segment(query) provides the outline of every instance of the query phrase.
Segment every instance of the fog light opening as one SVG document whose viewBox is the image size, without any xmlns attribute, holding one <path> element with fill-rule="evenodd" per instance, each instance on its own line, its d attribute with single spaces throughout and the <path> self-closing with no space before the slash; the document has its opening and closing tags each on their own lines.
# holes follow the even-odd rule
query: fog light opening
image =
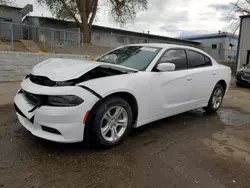
<svg viewBox="0 0 250 188">
<path fill-rule="evenodd" d="M 61 135 L 61 133 L 57 130 L 53 128 L 42 125 L 41 127 L 43 131 L 44 131 L 55 134 Z"/>
</svg>

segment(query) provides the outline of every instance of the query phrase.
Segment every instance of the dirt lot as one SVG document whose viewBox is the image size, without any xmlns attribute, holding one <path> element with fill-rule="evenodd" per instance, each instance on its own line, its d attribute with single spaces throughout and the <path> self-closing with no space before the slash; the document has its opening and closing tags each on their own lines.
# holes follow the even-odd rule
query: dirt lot
<svg viewBox="0 0 250 188">
<path fill-rule="evenodd" d="M 98 150 L 87 148 L 84 143 L 72 144 L 58 144 L 36 138 L 23 128 L 18 122 L 11 104 L 0 107 L 0 186 L 5 188 L 26 187 L 61 187 L 117 187 L 184 187 L 220 188 L 227 187 L 250 187 L 250 89 L 232 87 L 226 96 L 221 110 L 217 114 L 209 115 L 200 109 L 155 122 L 134 130 L 123 145 L 107 150 Z"/>
</svg>

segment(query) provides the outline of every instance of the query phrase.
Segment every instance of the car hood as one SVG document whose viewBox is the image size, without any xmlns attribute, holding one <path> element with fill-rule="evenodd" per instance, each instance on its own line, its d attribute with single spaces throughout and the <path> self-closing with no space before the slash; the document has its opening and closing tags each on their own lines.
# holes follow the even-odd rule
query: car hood
<svg viewBox="0 0 250 188">
<path fill-rule="evenodd" d="M 250 69 L 246 68 L 244 68 L 242 69 L 240 70 L 246 73 L 250 73 Z"/>
<path fill-rule="evenodd" d="M 97 67 L 108 68 L 120 71 L 131 72 L 137 72 L 138 70 L 118 65 L 106 63 L 98 62 L 93 62 L 85 60 L 65 59 L 58 59 L 52 58 L 54 59 L 48 59 L 38 64 L 32 69 L 31 73 L 32 75 L 43 76 L 48 78 L 54 81 L 63 81 L 77 78 L 83 75 L 89 71 Z"/>
</svg>

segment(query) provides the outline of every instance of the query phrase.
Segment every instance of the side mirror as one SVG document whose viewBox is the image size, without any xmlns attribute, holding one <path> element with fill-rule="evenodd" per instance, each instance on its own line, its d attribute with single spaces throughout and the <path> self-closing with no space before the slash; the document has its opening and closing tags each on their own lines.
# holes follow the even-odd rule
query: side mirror
<svg viewBox="0 0 250 188">
<path fill-rule="evenodd" d="M 174 71 L 175 69 L 175 64 L 171 63 L 160 63 L 159 65 L 158 63 L 157 70 L 159 70 L 161 72 Z"/>
</svg>

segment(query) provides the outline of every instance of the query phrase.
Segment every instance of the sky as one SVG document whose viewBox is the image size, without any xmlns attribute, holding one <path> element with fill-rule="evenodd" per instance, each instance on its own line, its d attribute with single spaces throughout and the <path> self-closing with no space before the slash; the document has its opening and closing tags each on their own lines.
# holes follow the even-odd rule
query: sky
<svg viewBox="0 0 250 188">
<path fill-rule="evenodd" d="M 154 34 L 171 37 L 182 37 L 203 34 L 215 33 L 219 31 L 226 31 L 230 32 L 229 23 L 229 19 L 232 8 L 229 0 L 148 0 L 148 10 L 143 12 L 138 12 L 135 20 L 121 27 L 120 25 L 114 22 L 107 11 L 108 10 L 102 10 L 101 6 L 94 23 L 96 25 L 118 28 L 140 32 L 145 32 L 150 31 L 151 34 Z M 29 14 L 35 16 L 39 16 L 54 17 L 47 8 L 40 5 L 34 0 L 16 0 L 16 6 L 22 7 L 28 4 L 33 4 L 34 11 Z"/>
</svg>

